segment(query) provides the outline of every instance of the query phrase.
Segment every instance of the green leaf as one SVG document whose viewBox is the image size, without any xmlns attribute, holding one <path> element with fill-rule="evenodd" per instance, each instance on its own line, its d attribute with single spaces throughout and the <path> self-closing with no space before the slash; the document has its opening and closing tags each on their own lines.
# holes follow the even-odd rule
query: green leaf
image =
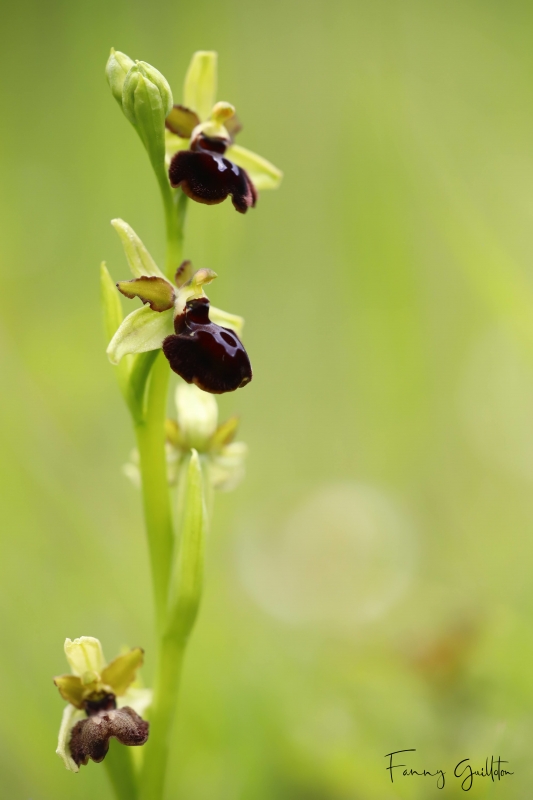
<svg viewBox="0 0 533 800">
<path fill-rule="evenodd" d="M 130 353 L 142 353 L 161 348 L 164 338 L 174 332 L 173 318 L 174 310 L 170 309 L 160 313 L 152 311 L 149 306 L 143 306 L 126 317 L 112 339 L 107 349 L 109 360 L 114 364 L 118 364 L 123 357 Z"/>
<path fill-rule="evenodd" d="M 129 225 L 121 219 L 117 218 L 110 222 L 120 237 L 131 271 L 135 278 L 139 278 L 145 276 L 153 276 L 162 278 L 166 280 L 165 276 L 158 267 L 141 240 Z"/>
<path fill-rule="evenodd" d="M 184 89 L 184 106 L 196 112 L 201 121 L 206 121 L 215 102 L 217 87 L 217 53 L 213 51 L 196 51 L 192 58 L 185 78 Z"/>
<path fill-rule="evenodd" d="M 283 174 L 278 168 L 262 157 L 238 145 L 232 145 L 226 152 L 226 157 L 237 165 L 245 169 L 257 190 L 265 190 L 278 188 L 282 180 Z"/>
<path fill-rule="evenodd" d="M 179 546 L 170 586 L 170 599 L 167 634 L 178 643 L 185 643 L 192 629 L 198 612 L 202 593 L 205 543 L 207 529 L 207 516 L 202 469 L 198 453 L 194 448 L 182 471 L 180 491 L 181 519 Z"/>
</svg>

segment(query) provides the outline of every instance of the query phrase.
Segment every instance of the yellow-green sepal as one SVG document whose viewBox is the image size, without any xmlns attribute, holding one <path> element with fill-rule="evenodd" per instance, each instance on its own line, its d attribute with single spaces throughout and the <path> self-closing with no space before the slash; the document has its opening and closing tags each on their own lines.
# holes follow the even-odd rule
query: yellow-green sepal
<svg viewBox="0 0 533 800">
<path fill-rule="evenodd" d="M 78 722 L 86 717 L 85 712 L 77 709 L 73 705 L 69 704 L 64 709 L 58 737 L 58 744 L 56 749 L 56 753 L 63 761 L 67 770 L 75 773 L 79 772 L 79 767 L 74 761 L 70 753 L 70 747 L 69 747 L 72 729 Z"/>
<path fill-rule="evenodd" d="M 123 695 L 131 684 L 135 681 L 137 670 L 142 666 L 144 658 L 144 651 L 140 648 L 134 648 L 124 654 L 119 656 L 110 662 L 103 670 L 101 676 L 103 684 L 110 687 L 115 695 Z"/>
<path fill-rule="evenodd" d="M 152 276 L 166 279 L 164 275 L 155 262 L 140 238 L 131 227 L 123 219 L 117 218 L 111 220 L 111 224 L 116 231 L 122 243 L 127 260 L 134 278 L 139 278 L 145 276 Z"/>
<path fill-rule="evenodd" d="M 73 675 L 80 677 L 85 684 L 91 681 L 85 679 L 88 674 L 99 674 L 105 666 L 105 661 L 101 644 L 99 640 L 94 637 L 83 636 L 72 640 L 68 638 L 65 640 L 64 647 L 65 654 Z"/>
<path fill-rule="evenodd" d="M 215 103 L 217 88 L 217 53 L 213 51 L 197 51 L 193 55 L 186 74 L 184 86 L 184 106 L 196 112 L 202 122 L 207 120 Z"/>
<path fill-rule="evenodd" d="M 257 154 L 239 145 L 234 144 L 229 147 L 226 152 L 226 157 L 237 165 L 245 169 L 254 185 L 257 190 L 266 190 L 278 188 L 283 177 L 283 173 L 270 162 Z"/>
<path fill-rule="evenodd" d="M 216 307 L 210 306 L 210 320 L 219 326 L 228 328 L 234 331 L 241 339 L 244 326 L 244 318 L 238 315 L 232 314 Z"/>
<path fill-rule="evenodd" d="M 125 318 L 109 344 L 106 352 L 111 363 L 118 364 L 125 355 L 143 353 L 161 348 L 163 340 L 169 335 L 174 334 L 174 310 L 170 309 L 161 313 L 153 311 L 149 306 L 143 306 L 130 314 Z"/>
<path fill-rule="evenodd" d="M 79 676 L 73 675 L 62 675 L 54 678 L 54 682 L 64 700 L 79 709 L 83 709 L 83 702 L 86 696 L 84 684 Z"/>
</svg>

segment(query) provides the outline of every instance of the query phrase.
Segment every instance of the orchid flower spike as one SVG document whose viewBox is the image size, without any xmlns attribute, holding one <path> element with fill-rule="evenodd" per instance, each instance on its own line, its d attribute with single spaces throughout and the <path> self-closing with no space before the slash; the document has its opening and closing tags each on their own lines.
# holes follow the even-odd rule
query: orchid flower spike
<svg viewBox="0 0 533 800">
<path fill-rule="evenodd" d="M 108 751 L 110 738 L 114 737 L 124 745 L 135 746 L 144 745 L 148 738 L 149 723 L 141 718 L 151 702 L 151 690 L 133 688 L 137 671 L 143 663 L 143 650 L 136 647 L 106 664 L 99 639 L 84 636 L 73 641 L 67 638 L 64 645 L 65 654 L 72 673 L 54 678 L 54 682 L 64 700 L 68 702 L 63 714 L 56 753 L 63 759 L 67 769 L 76 772 L 91 759 L 96 762 L 103 761 Z"/>
<path fill-rule="evenodd" d="M 190 262 L 184 262 L 177 271 L 174 284 L 165 277 L 131 227 L 120 219 L 111 221 L 121 239 L 134 279 L 117 283 L 118 290 L 128 298 L 138 297 L 144 305 L 127 316 L 114 335 L 107 349 L 110 362 L 116 365 L 125 354 L 139 353 L 162 348 L 171 368 L 187 382 L 195 384 L 204 391 L 217 394 L 233 391 L 248 384 L 252 378 L 252 370 L 248 356 L 238 334 L 242 330 L 243 319 L 212 307 L 202 288 L 216 277 L 216 273 L 205 268 L 194 272 Z"/>
<path fill-rule="evenodd" d="M 232 105 L 226 102 L 215 102 L 217 86 L 217 52 L 198 51 L 193 56 L 185 78 L 183 105 L 175 105 L 165 119 L 167 156 L 171 157 L 169 168 L 169 176 L 172 187 L 181 187 L 184 193 L 193 200 L 206 204 L 218 204 L 230 195 L 235 209 L 243 214 L 256 204 L 258 190 L 278 188 L 282 178 L 282 172 L 265 159 L 246 149 L 234 144 L 234 137 L 242 128 Z"/>
</svg>

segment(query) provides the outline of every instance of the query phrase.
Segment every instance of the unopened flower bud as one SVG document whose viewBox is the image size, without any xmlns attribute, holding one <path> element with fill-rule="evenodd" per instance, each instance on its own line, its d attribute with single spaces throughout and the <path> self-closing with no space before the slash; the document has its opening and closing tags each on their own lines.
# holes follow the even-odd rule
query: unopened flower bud
<svg viewBox="0 0 533 800">
<path fill-rule="evenodd" d="M 112 48 L 109 58 L 106 65 L 106 77 L 113 95 L 119 104 L 122 106 L 123 85 L 127 74 L 134 65 L 134 61 L 125 54 Z"/>
<path fill-rule="evenodd" d="M 165 78 L 154 68 L 143 62 L 138 62 L 129 71 L 124 82 L 122 100 L 122 107 L 126 116 L 138 132 L 147 150 L 153 165 L 157 169 L 164 165 L 165 147 L 164 133 L 165 129 L 165 117 L 172 107 L 172 96 L 170 88 Z"/>
<path fill-rule="evenodd" d="M 171 89 L 168 82 L 161 72 L 151 65 L 143 61 L 139 61 L 138 64 L 147 78 L 157 87 L 160 93 L 163 105 L 165 118 L 169 114 L 173 107 L 173 98 Z"/>
<path fill-rule="evenodd" d="M 201 452 L 206 450 L 209 440 L 217 430 L 218 416 L 218 408 L 217 403 L 213 395 L 203 391 L 193 384 L 180 383 L 176 391 L 177 421 L 181 435 L 185 440 L 186 448 L 195 448 Z"/>
</svg>

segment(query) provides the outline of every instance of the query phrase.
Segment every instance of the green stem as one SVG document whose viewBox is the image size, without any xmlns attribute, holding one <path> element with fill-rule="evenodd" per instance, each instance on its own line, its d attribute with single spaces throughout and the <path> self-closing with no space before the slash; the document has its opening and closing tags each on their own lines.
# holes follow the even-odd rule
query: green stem
<svg viewBox="0 0 533 800">
<path fill-rule="evenodd" d="M 143 749 L 143 765 L 140 796 L 146 800 L 160 800 L 163 793 L 171 728 L 177 701 L 183 654 L 183 647 L 165 636 L 170 576 L 174 538 L 167 474 L 164 427 L 170 369 L 161 352 L 155 362 L 150 375 L 143 418 L 135 424 L 140 460 L 145 518 L 148 539 L 156 610 L 157 630 L 160 643 L 153 703 L 150 715 L 150 739 Z M 182 260 L 184 227 L 187 198 L 181 191 L 173 192 L 169 186 L 166 174 L 157 174 L 164 205 L 167 242 L 166 275 L 172 280 Z"/>
<path fill-rule="evenodd" d="M 156 613 L 158 635 L 162 636 L 165 626 L 170 570 L 174 537 L 167 477 L 164 424 L 166 416 L 167 396 L 170 371 L 163 354 L 159 353 L 151 370 L 149 379 L 144 413 L 134 420 L 140 463 L 145 521 L 148 539 Z M 182 192 L 172 193 L 165 173 L 157 174 L 165 211 L 167 243 L 166 273 L 171 279 L 182 260 L 184 222 L 187 198 Z"/>
<path fill-rule="evenodd" d="M 187 202 L 187 196 L 180 190 L 173 192 L 169 185 L 166 171 L 163 176 L 158 176 L 159 183 L 164 204 L 167 244 L 166 275 L 172 281 L 176 271 L 182 262 L 183 254 L 184 226 Z"/>
<path fill-rule="evenodd" d="M 150 716 L 150 737 L 144 748 L 143 768 L 141 775 L 139 800 L 159 800 L 163 797 L 172 728 L 177 705 L 178 695 L 185 648 L 185 643 L 178 642 L 173 637 L 162 636 L 160 644 L 157 675 L 154 687 L 154 699 Z"/>
<path fill-rule="evenodd" d="M 104 761 L 110 781 L 113 787 L 117 800 L 137 800 L 138 796 L 138 790 L 135 772 L 132 759 L 132 755 L 129 749 L 113 739 L 110 742 L 110 749 Z"/>
<path fill-rule="evenodd" d="M 166 413 L 167 392 L 169 376 L 168 362 L 160 352 L 151 371 L 147 395 L 146 410 L 142 422 L 136 424 L 135 428 L 139 453 L 145 521 L 148 539 L 155 604 L 158 634 L 162 635 L 165 626 L 169 581 L 173 544 L 173 528 L 169 492 L 168 487 L 164 424 Z"/>
</svg>

